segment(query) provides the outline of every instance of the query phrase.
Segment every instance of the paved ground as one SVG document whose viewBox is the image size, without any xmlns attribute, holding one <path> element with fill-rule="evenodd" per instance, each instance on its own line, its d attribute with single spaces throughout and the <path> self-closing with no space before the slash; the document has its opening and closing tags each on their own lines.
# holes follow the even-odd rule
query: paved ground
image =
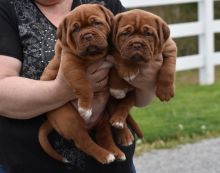
<svg viewBox="0 0 220 173">
<path fill-rule="evenodd" d="M 211 139 L 202 141 L 198 143 L 192 144 L 182 145 L 175 149 L 158 150 L 154 150 L 150 152 L 144 153 L 143 155 L 134 158 L 135 166 L 136 164 L 137 173 L 220 173 L 220 137 L 215 139 Z"/>
</svg>

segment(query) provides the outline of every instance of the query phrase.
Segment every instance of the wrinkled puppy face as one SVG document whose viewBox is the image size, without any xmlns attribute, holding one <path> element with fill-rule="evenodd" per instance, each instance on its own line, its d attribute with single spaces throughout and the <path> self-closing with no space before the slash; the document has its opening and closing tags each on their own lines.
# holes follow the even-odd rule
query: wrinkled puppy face
<svg viewBox="0 0 220 173">
<path fill-rule="evenodd" d="M 151 13 L 141 10 L 135 9 L 137 10 L 132 10 L 120 14 L 115 16 L 114 20 L 113 29 L 113 43 L 121 55 L 121 58 L 126 62 L 130 63 L 143 64 L 147 63 L 153 59 L 155 55 L 161 53 L 164 42 L 168 39 L 170 33 L 169 29 L 167 25 L 162 19 L 155 15 Z"/>
<path fill-rule="evenodd" d="M 79 6 L 72 11 L 68 14 L 60 25 L 57 32 L 58 39 L 60 39 L 63 45 L 69 48 L 76 55 L 87 60 L 91 59 L 92 60 L 97 59 L 103 56 L 107 52 L 108 46 L 108 38 L 111 28 L 112 23 L 113 15 L 109 10 L 102 6 L 97 4 L 85 4 Z"/>
</svg>

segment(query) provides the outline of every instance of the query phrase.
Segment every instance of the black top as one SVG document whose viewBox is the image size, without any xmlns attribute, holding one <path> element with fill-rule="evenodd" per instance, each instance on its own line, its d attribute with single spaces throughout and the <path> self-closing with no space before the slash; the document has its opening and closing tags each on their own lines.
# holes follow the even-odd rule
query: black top
<svg viewBox="0 0 220 173">
<path fill-rule="evenodd" d="M 49 157 L 41 148 L 38 142 L 38 130 L 43 120 L 42 116 L 28 120 L 16 120 L 10 119 L 0 116 L 0 163 L 5 166 L 7 173 L 73 173 L 77 172 L 88 173 L 94 172 L 95 173 L 115 173 L 120 172 L 131 173 L 132 156 L 134 151 L 134 145 L 126 148 L 121 147 L 126 154 L 128 160 L 124 162 L 115 162 L 106 166 L 101 165 L 93 159 L 75 148 L 71 142 L 64 139 L 54 132 L 50 137 L 50 140 L 55 149 L 72 162 L 69 164 L 63 164 Z M 44 15 L 34 3 L 32 0 L 0 0 L 0 55 L 7 55 L 19 59 L 22 63 L 21 76 L 34 79 L 39 79 L 44 69 L 54 54 L 54 46 L 55 42 L 56 28 Z M 102 0 L 106 7 L 116 14 L 125 10 L 119 0 Z M 73 0 L 72 9 L 77 6 L 83 3 L 91 3 L 91 0 Z"/>
<path fill-rule="evenodd" d="M 21 72 L 22 76 L 34 79 L 39 79 L 43 70 L 48 63 L 49 60 L 53 57 L 54 53 L 54 48 L 56 32 L 56 27 L 50 22 L 33 2 L 32 0 L 0 0 L 0 55 L 6 55 L 11 56 L 21 60 L 23 63 L 22 70 Z M 124 8 L 118 0 L 107 0 L 103 2 L 107 8 L 108 8 L 115 14 L 125 10 Z M 74 0 L 72 5 L 72 9 L 77 6 L 83 3 L 95 2 L 91 0 Z"/>
</svg>

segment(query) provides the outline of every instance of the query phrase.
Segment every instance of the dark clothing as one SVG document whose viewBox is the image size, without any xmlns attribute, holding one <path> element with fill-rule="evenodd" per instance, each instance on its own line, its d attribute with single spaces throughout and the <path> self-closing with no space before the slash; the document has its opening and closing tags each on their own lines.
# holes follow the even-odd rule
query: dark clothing
<svg viewBox="0 0 220 173">
<path fill-rule="evenodd" d="M 44 15 L 40 10 L 33 2 L 32 0 L 0 0 L 0 54 L 14 57 L 20 59 L 23 63 L 21 75 L 25 77 L 35 79 L 39 79 L 41 75 L 49 60 L 53 57 L 54 53 L 54 46 L 56 39 L 56 28 Z M 125 10 L 124 8 L 118 0 L 104 0 L 106 1 L 97 0 L 97 2 L 101 2 L 105 3 L 105 6 L 111 10 L 115 14 L 121 12 Z M 85 3 L 96 2 L 93 0 L 73 0 L 72 9 L 81 4 Z"/>
<path fill-rule="evenodd" d="M 55 132 L 50 135 L 50 140 L 55 149 L 69 160 L 72 162 L 69 164 L 63 164 L 49 157 L 41 148 L 38 141 L 38 130 L 44 119 L 42 115 L 29 120 L 14 120 L 0 116 L 0 164 L 4 165 L 7 173 L 76 173 L 80 172 L 85 173 L 118 173 L 120 172 L 131 173 L 132 162 L 132 158 L 134 151 L 134 145 L 127 147 L 121 147 L 128 159 L 124 162 L 117 162 L 107 165 L 102 165 L 92 158 L 77 149 L 73 145 L 73 143 L 64 139 Z M 34 3 L 32 0 L 0 0 L 0 55 L 7 55 L 19 59 L 22 63 L 21 76 L 33 79 L 39 79 L 44 69 L 54 54 L 54 46 L 56 39 L 56 28 L 44 15 Z M 115 14 L 116 14 L 125 10 L 119 0 L 102 0 L 107 8 L 108 8 Z M 77 6 L 83 3 L 91 3 L 91 0 L 73 0 L 72 9 Z"/>
</svg>

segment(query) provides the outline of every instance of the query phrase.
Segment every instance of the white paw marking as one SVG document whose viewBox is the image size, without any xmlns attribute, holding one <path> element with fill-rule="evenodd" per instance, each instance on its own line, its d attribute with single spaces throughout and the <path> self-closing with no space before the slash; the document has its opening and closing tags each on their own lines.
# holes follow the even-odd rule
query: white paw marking
<svg viewBox="0 0 220 173">
<path fill-rule="evenodd" d="M 92 109 L 85 109 L 81 107 L 80 106 L 78 110 L 80 114 L 85 120 L 87 120 L 91 117 L 92 113 Z"/>
<path fill-rule="evenodd" d="M 65 163 L 70 163 L 70 161 L 69 161 L 65 158 L 64 158 L 61 160 Z"/>
<path fill-rule="evenodd" d="M 115 156 L 113 154 L 109 154 L 107 157 L 107 163 L 110 163 L 114 161 L 115 160 Z"/>
<path fill-rule="evenodd" d="M 125 90 L 113 89 L 111 87 L 110 92 L 110 94 L 117 99 L 121 99 L 125 97 L 126 95 L 126 91 Z"/>
<path fill-rule="evenodd" d="M 126 160 L 126 156 L 124 155 L 120 157 L 119 160 L 124 161 Z"/>
<path fill-rule="evenodd" d="M 129 76 L 124 76 L 124 78 L 123 76 L 124 80 L 129 81 L 131 81 L 135 79 L 139 73 L 139 69 L 137 72 Z"/>
<path fill-rule="evenodd" d="M 133 144 L 133 141 L 129 141 L 126 145 L 125 143 L 120 145 L 124 146 L 129 146 Z"/>
<path fill-rule="evenodd" d="M 121 122 L 116 122 L 112 124 L 114 127 L 119 128 L 124 128 L 124 124 Z"/>
<path fill-rule="evenodd" d="M 133 141 L 129 141 L 131 142 L 128 142 L 128 146 L 132 145 L 133 143 Z"/>
<path fill-rule="evenodd" d="M 127 77 L 124 77 L 124 80 L 128 81 L 132 81 L 137 75 L 135 74 Z"/>
</svg>

